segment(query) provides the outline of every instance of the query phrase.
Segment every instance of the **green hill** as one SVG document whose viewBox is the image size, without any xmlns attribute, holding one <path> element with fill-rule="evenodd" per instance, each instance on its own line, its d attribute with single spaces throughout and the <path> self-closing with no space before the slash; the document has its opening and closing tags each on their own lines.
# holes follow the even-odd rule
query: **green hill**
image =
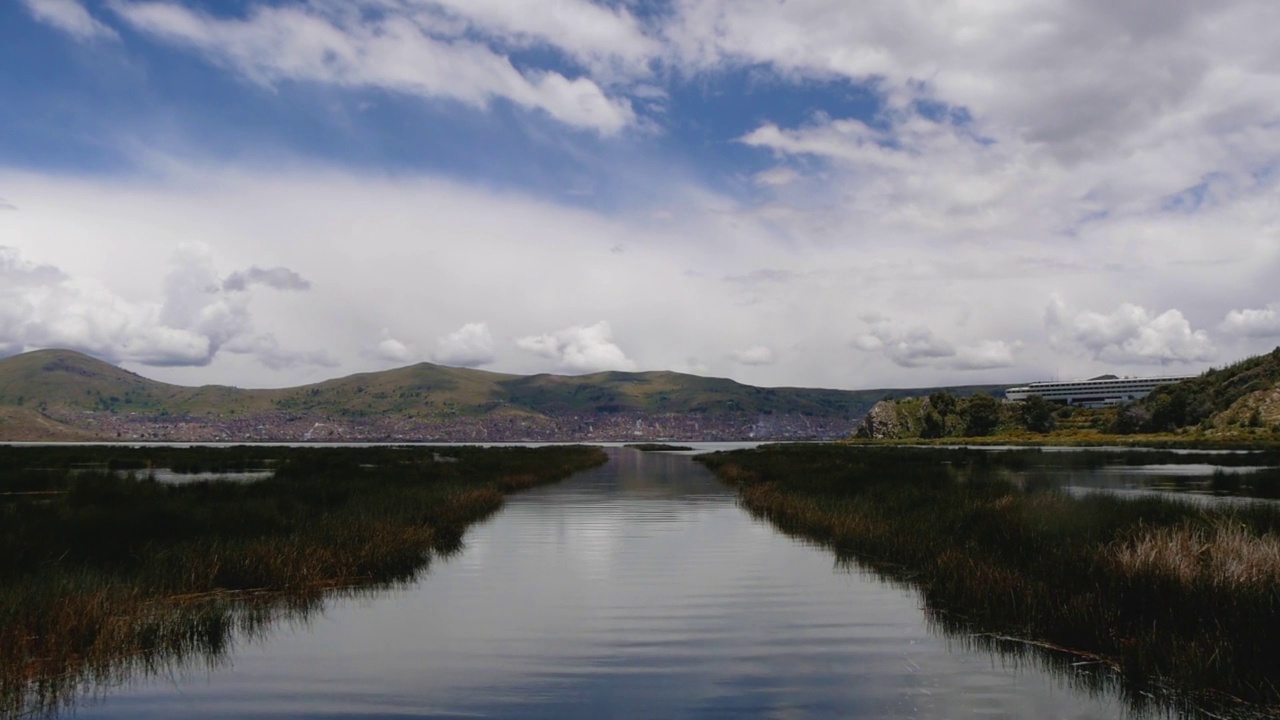
<svg viewBox="0 0 1280 720">
<path fill-rule="evenodd" d="M 995 441 L 1083 441 L 1132 440 L 1139 435 L 1148 440 L 1273 442 L 1280 434 L 1280 346 L 1268 354 L 1252 357 L 1177 383 L 1159 387 L 1143 399 L 1118 408 L 1091 409 L 1063 406 L 1034 397 L 1023 403 L 1010 403 L 973 405 L 968 399 L 952 400 L 942 413 L 925 391 L 913 397 L 875 404 L 855 434 L 862 439 L 908 440 L 989 437 Z"/>
<path fill-rule="evenodd" d="M 687 419 L 685 436 L 699 427 L 718 438 L 738 432 L 728 427 L 750 427 L 755 418 L 774 418 L 782 425 L 808 426 L 818 436 L 835 436 L 842 423 L 850 430 L 877 400 L 933 390 L 841 390 L 755 387 L 730 380 L 667 372 L 606 372 L 580 376 L 535 375 L 521 376 L 422 363 L 380 372 L 357 374 L 294 388 L 250 390 L 221 386 L 186 387 L 158 382 L 82 354 L 63 350 L 43 350 L 0 359 L 0 438 L 106 436 L 178 439 L 170 431 L 159 429 L 161 423 L 250 424 L 254 427 L 338 423 L 341 428 L 368 423 L 394 424 L 406 438 L 469 437 L 492 439 L 497 432 L 581 440 L 568 417 L 588 428 L 658 418 L 670 429 L 673 417 Z M 254 439 L 292 439 L 300 430 L 293 428 L 274 434 L 268 428 Z M 152 430 L 129 434 L 119 428 L 126 421 L 136 426 L 151 422 Z M 951 388 L 958 395 L 990 390 L 991 386 Z M 707 423 L 727 424 L 713 432 Z"/>
<path fill-rule="evenodd" d="M 1194 428 L 1207 434 L 1221 434 L 1225 432 L 1271 431 L 1280 426 L 1280 346 L 1270 353 L 1248 358 L 1219 369 L 1212 369 L 1195 378 L 1157 389 L 1145 398 L 1119 412 L 1113 428 L 1118 433 L 1176 432 Z"/>
</svg>

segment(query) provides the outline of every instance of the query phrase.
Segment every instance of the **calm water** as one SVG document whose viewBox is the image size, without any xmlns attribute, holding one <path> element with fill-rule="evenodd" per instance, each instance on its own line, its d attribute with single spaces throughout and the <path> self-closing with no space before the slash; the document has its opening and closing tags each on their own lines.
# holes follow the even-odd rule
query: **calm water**
<svg viewBox="0 0 1280 720">
<path fill-rule="evenodd" d="M 1126 714 L 1120 699 L 1073 690 L 1070 676 L 1053 676 L 1033 663 L 961 648 L 962 643 L 929 632 L 916 593 L 834 565 L 831 553 L 785 537 L 738 509 L 732 494 L 686 456 L 611 449 L 611 464 L 560 484 L 514 496 L 499 515 L 467 532 L 465 551 L 435 565 L 417 584 L 359 600 L 336 600 L 308 621 L 278 626 L 263 639 L 242 642 L 227 662 L 212 668 L 188 668 L 130 682 L 78 707 L 79 718 L 213 718 L 600 717 L 943 718 L 1116 718 Z"/>
</svg>

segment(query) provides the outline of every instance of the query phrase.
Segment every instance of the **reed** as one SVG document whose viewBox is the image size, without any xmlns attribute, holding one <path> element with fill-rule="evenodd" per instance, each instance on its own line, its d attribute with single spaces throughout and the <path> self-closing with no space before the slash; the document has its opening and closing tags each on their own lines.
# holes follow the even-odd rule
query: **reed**
<svg viewBox="0 0 1280 720">
<path fill-rule="evenodd" d="M 1016 483 L 1018 472 L 1038 466 L 1130 461 L 1114 454 L 997 452 L 882 447 L 779 446 L 703 456 L 699 459 L 739 491 L 743 506 L 789 533 L 833 547 L 842 562 L 858 562 L 891 579 L 919 588 L 931 618 L 957 636 L 997 637 L 1070 650 L 1112 667 L 1134 697 L 1146 697 L 1151 686 L 1178 688 L 1163 695 L 1170 705 L 1244 703 L 1274 713 L 1280 706 L 1280 513 L 1273 507 L 1214 508 L 1166 499 L 1124 499 L 1098 493 L 1077 497 L 1032 483 Z"/>
<path fill-rule="evenodd" d="M 0 719 L 31 712 L 50 713 L 88 685 L 117 676 L 120 669 L 154 664 L 167 657 L 188 658 L 221 652 L 238 626 L 263 628 L 262 618 L 315 606 L 325 590 L 380 586 L 410 581 L 426 569 L 433 556 L 458 550 L 465 527 L 499 510 L 505 494 L 554 481 L 604 462 L 608 457 L 598 448 L 572 446 L 540 448 L 253 448 L 216 453 L 198 449 L 186 468 L 276 468 L 272 478 L 249 484 L 209 481 L 167 486 L 138 471 L 184 460 L 175 448 L 62 448 L 0 448 L 0 487 L 32 488 L 19 495 L 0 496 L 0 675 Z"/>
</svg>

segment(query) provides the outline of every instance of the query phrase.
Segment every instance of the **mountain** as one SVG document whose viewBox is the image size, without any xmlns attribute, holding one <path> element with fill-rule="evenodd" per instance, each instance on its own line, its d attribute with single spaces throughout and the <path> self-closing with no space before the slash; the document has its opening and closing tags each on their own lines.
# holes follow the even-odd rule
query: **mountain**
<svg viewBox="0 0 1280 720">
<path fill-rule="evenodd" d="M 840 390 L 754 387 L 730 380 L 667 372 L 607 372 L 578 376 L 539 375 L 521 376 L 423 363 L 380 372 L 363 373 L 294 388 L 251 390 L 222 386 L 185 387 L 158 382 L 79 353 L 63 350 L 40 350 L 0 360 L 0 439 L 77 439 L 241 440 L 274 441 L 332 439 L 372 441 L 444 440 L 737 439 L 827 438 L 847 436 L 876 400 L 935 390 Z M 994 386 L 951 388 L 958 395 L 991 390 Z"/>
</svg>

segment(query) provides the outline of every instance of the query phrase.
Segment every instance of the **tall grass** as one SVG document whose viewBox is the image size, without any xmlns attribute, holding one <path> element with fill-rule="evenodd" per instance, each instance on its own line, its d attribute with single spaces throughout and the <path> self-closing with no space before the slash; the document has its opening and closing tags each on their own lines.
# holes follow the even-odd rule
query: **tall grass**
<svg viewBox="0 0 1280 720">
<path fill-rule="evenodd" d="M 258 465 L 276 467 L 273 478 L 250 484 L 210 482 L 168 486 L 134 473 L 110 472 L 102 467 L 155 467 L 183 459 L 175 449 L 65 448 L 6 448 L 0 451 L 0 486 L 50 494 L 0 496 L 0 717 L 55 710 L 82 688 L 165 658 L 217 657 L 238 628 L 262 628 L 269 618 L 315 607 L 325 590 L 375 586 L 410 581 L 425 569 L 433 555 L 457 550 L 466 526 L 500 509 L 504 494 L 559 479 L 607 460 L 600 448 L 576 447 L 534 448 L 255 448 L 246 451 Z M 188 466 L 213 467 L 206 448 Z"/>
<path fill-rule="evenodd" d="M 1154 686 L 1179 688 L 1166 696 L 1175 705 L 1190 699 L 1202 706 L 1241 702 L 1276 713 L 1280 706 L 1280 510 L 1270 507 L 1215 508 L 1156 498 L 1130 500 L 1098 493 L 1077 497 L 1032 483 L 1024 487 L 1007 481 L 1012 473 L 1038 464 L 1025 450 L 1013 453 L 928 449 L 813 446 L 778 446 L 704 456 L 699 459 L 739 491 L 743 506 L 787 532 L 831 546 L 843 561 L 857 561 L 920 589 L 931 617 L 957 635 L 1021 640 L 1081 653 L 1115 669 L 1136 698 Z M 1090 459 L 1043 452 L 1038 463 L 1075 464 L 1127 460 L 1110 453 Z"/>
</svg>

